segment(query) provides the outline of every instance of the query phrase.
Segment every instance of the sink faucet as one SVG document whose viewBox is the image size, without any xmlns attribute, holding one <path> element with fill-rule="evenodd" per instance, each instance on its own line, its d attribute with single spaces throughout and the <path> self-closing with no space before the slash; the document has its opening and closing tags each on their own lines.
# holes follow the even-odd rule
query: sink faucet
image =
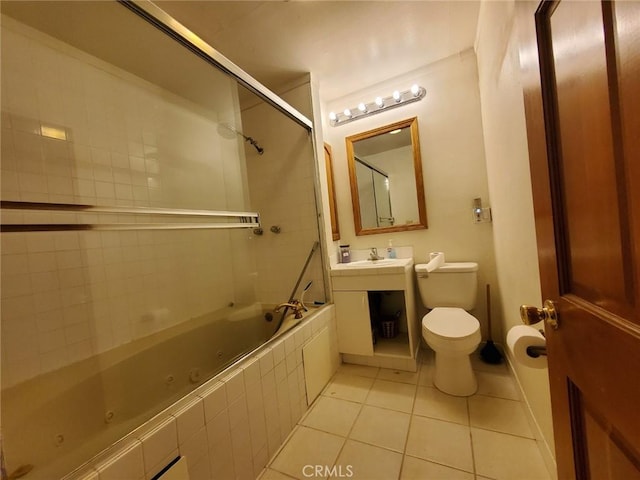
<svg viewBox="0 0 640 480">
<path fill-rule="evenodd" d="M 295 319 L 301 319 L 303 316 L 303 312 L 307 310 L 299 301 L 294 299 L 289 302 L 286 302 L 279 305 L 274 309 L 274 313 L 278 313 L 283 307 L 287 308 L 291 308 L 293 310 Z"/>
<path fill-rule="evenodd" d="M 369 260 L 374 261 L 380 260 L 384 258 L 384 257 L 378 255 L 377 248 L 375 247 L 371 247 L 371 251 L 369 255 Z"/>
</svg>

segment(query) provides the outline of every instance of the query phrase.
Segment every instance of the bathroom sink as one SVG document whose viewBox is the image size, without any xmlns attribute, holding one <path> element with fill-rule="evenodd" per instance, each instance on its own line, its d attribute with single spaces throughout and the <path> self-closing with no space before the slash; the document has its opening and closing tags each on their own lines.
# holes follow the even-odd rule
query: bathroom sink
<svg viewBox="0 0 640 480">
<path fill-rule="evenodd" d="M 377 267 L 387 265 L 404 265 L 404 259 L 381 259 L 379 260 L 364 260 L 347 263 L 343 264 L 338 264 L 344 268 L 362 268 Z"/>
<path fill-rule="evenodd" d="M 381 274 L 402 273 L 406 268 L 410 268 L 413 264 L 413 258 L 391 259 L 386 258 L 378 260 L 363 260 L 337 264 L 331 266 L 331 274 L 334 276 L 349 275 L 372 274 Z"/>
</svg>

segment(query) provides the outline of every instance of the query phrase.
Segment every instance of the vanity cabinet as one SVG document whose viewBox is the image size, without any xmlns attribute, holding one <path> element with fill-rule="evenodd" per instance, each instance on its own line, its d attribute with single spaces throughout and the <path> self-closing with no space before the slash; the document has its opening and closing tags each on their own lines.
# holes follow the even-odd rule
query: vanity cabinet
<svg viewBox="0 0 640 480">
<path fill-rule="evenodd" d="M 417 328 L 415 305 L 413 263 L 412 259 L 383 260 L 378 263 L 365 261 L 333 266 L 331 271 L 333 295 L 336 310 L 338 345 L 339 352 L 350 355 L 351 361 L 355 358 L 363 363 L 367 363 L 367 357 L 382 357 L 415 360 L 419 343 L 419 332 Z M 397 317 L 393 317 L 396 334 L 393 338 L 385 338 L 381 329 L 381 318 L 388 319 L 394 311 Z"/>
<path fill-rule="evenodd" d="M 334 302 L 336 307 L 338 351 L 344 353 L 370 356 L 374 354 L 370 315 L 368 296 L 368 291 L 334 291 Z"/>
</svg>

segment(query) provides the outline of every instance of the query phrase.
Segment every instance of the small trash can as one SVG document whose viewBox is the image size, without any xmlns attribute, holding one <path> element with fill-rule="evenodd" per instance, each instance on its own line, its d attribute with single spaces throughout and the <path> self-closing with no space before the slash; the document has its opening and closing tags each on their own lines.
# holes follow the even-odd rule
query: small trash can
<svg viewBox="0 0 640 480">
<path fill-rule="evenodd" d="M 397 334 L 397 323 L 395 318 L 390 319 L 385 319 L 380 322 L 381 326 L 381 337 L 387 339 L 395 338 Z"/>
</svg>

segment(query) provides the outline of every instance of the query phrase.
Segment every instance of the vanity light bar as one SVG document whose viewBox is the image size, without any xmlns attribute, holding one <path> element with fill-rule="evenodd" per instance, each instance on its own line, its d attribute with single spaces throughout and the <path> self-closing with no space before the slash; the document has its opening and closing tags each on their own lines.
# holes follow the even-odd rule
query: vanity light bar
<svg viewBox="0 0 640 480">
<path fill-rule="evenodd" d="M 425 97 L 427 91 L 422 87 L 414 84 L 410 89 L 402 92 L 394 91 L 393 94 L 387 97 L 378 97 L 373 101 L 369 103 L 359 103 L 357 107 L 349 108 L 337 113 L 333 112 L 329 114 L 330 125 L 335 127 L 341 125 L 400 106 L 418 101 Z"/>
</svg>

